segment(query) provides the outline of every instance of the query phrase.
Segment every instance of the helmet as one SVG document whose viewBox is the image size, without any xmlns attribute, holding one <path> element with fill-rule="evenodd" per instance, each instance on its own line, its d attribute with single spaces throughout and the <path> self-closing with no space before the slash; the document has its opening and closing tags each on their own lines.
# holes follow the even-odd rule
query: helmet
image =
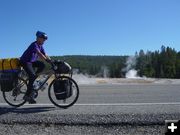
<svg viewBox="0 0 180 135">
<path fill-rule="evenodd" d="M 43 32 L 39 31 L 36 32 L 36 37 L 42 38 L 46 40 L 48 39 L 47 34 Z"/>
</svg>

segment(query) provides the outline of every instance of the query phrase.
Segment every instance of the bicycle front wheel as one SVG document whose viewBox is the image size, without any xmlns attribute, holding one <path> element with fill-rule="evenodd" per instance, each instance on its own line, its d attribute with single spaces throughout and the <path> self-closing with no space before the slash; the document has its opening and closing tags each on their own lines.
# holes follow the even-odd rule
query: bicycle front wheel
<svg viewBox="0 0 180 135">
<path fill-rule="evenodd" d="M 7 92 L 3 91 L 3 97 L 6 102 L 10 105 L 14 107 L 19 107 L 25 104 L 26 102 L 23 98 L 27 90 L 27 82 L 23 79 L 19 77 L 18 78 L 18 82 L 17 86 L 13 88 L 13 90 Z"/>
<path fill-rule="evenodd" d="M 76 82 L 71 78 L 67 76 L 62 76 L 58 77 L 59 78 L 53 80 L 49 86 L 48 93 L 49 98 L 50 100 L 55 106 L 66 109 L 67 108 L 73 105 L 77 100 L 79 96 L 79 88 Z M 60 90 L 66 89 L 67 90 L 63 91 L 67 94 L 62 96 L 63 95 L 58 96 L 55 90 L 56 89 L 57 89 L 55 85 L 57 84 L 54 84 L 58 81 L 60 81 L 60 85 L 58 86 Z M 59 93 L 63 93 L 64 92 L 59 92 Z M 62 83 L 67 83 L 65 84 Z M 65 85 L 67 86 L 64 86 Z M 71 92 L 68 92 L 69 91 Z"/>
</svg>

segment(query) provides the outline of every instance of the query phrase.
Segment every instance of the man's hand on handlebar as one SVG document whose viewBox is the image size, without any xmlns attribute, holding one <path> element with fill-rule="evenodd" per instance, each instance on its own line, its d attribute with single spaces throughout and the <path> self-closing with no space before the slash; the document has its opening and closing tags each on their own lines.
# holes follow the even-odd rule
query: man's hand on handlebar
<svg viewBox="0 0 180 135">
<path fill-rule="evenodd" d="M 51 64 L 52 62 L 52 60 L 47 58 L 46 61 L 47 63 Z"/>
<path fill-rule="evenodd" d="M 49 59 L 45 60 L 50 64 L 51 64 L 53 70 L 57 70 L 58 67 L 56 67 L 58 66 L 54 64 L 54 60 Z"/>
</svg>

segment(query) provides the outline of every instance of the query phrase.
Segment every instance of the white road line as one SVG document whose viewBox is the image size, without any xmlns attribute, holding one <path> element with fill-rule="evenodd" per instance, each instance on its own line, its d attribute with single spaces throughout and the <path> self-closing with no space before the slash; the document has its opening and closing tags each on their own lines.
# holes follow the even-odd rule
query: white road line
<svg viewBox="0 0 180 135">
<path fill-rule="evenodd" d="M 170 103 L 166 102 L 168 103 L 109 103 L 95 104 L 97 103 L 93 104 L 74 104 L 78 106 L 78 105 L 81 106 L 86 106 L 84 105 L 91 106 L 133 106 L 148 105 L 180 105 L 180 102 L 168 102 Z"/>
<path fill-rule="evenodd" d="M 78 103 L 80 104 L 75 104 L 75 106 L 137 106 L 150 105 L 148 106 L 153 105 L 180 105 L 180 102 L 163 102 L 161 103 L 96 103 L 82 104 Z M 54 105 L 49 103 L 41 104 L 43 103 L 40 103 L 36 104 L 26 104 L 23 106 L 54 106 Z M 0 106 L 6 106 L 9 104 L 5 103 L 0 103 Z"/>
</svg>

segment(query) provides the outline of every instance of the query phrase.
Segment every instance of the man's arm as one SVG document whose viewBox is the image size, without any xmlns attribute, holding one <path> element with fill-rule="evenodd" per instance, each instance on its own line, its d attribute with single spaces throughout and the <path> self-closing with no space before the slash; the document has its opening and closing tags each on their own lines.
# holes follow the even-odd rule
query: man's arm
<svg viewBox="0 0 180 135">
<path fill-rule="evenodd" d="M 41 59 L 42 59 L 49 63 L 51 60 L 49 56 L 45 55 L 38 50 L 37 51 L 37 52 Z"/>
<path fill-rule="evenodd" d="M 45 55 L 47 59 L 51 60 L 51 58 L 47 55 Z"/>
</svg>

